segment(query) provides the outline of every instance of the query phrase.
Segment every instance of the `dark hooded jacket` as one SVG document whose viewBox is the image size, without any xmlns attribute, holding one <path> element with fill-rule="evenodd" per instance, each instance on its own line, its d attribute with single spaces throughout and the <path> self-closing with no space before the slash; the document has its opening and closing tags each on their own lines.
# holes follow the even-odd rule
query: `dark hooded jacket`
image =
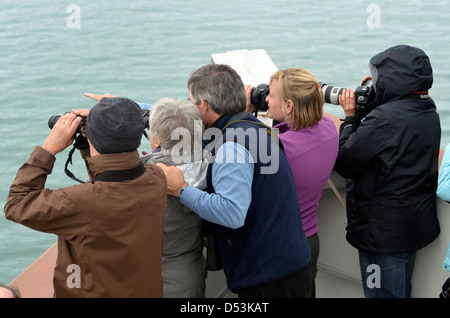
<svg viewBox="0 0 450 318">
<path fill-rule="evenodd" d="M 439 235 L 440 229 L 437 217 L 436 196 L 441 129 L 439 116 L 434 103 L 427 93 L 432 86 L 433 76 L 430 62 L 426 54 L 420 49 L 400 44 L 373 57 L 370 61 L 373 75 L 377 106 L 361 122 L 354 116 L 346 118 L 340 129 L 340 148 L 335 167 L 339 174 L 347 179 L 347 239 L 350 244 L 359 249 L 374 253 L 389 254 L 408 253 L 418 250 L 431 242 Z"/>
</svg>

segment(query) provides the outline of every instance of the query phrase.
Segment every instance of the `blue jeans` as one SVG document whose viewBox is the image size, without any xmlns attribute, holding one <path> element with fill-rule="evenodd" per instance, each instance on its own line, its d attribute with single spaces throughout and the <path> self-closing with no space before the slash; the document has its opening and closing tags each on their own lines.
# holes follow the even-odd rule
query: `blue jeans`
<svg viewBox="0 0 450 318">
<path fill-rule="evenodd" d="M 359 257 L 364 293 L 367 298 L 411 298 L 411 279 L 413 271 L 416 253 L 386 255 L 375 254 L 359 250 Z"/>
</svg>

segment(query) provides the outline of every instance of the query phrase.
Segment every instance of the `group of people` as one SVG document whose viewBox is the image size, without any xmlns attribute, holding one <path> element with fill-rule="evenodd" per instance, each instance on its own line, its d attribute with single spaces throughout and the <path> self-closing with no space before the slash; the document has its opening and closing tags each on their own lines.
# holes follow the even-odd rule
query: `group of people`
<svg viewBox="0 0 450 318">
<path fill-rule="evenodd" d="M 333 121 L 323 113 L 324 95 L 315 74 L 295 67 L 277 72 L 270 77 L 267 116 L 280 124 L 268 127 L 255 118 L 250 100 L 251 87 L 245 86 L 237 72 L 228 65 L 208 64 L 193 72 L 187 84 L 190 103 L 170 98 L 162 98 L 151 109 L 148 127 L 144 127 L 141 107 L 132 100 L 108 95 L 88 95 L 99 101 L 91 110 L 78 109 L 62 116 L 56 123 L 42 147 L 36 146 L 28 160 L 18 171 L 5 206 L 5 217 L 34 229 L 58 235 L 58 254 L 53 283 L 56 297 L 205 297 L 206 265 L 203 254 L 203 229 L 206 222 L 211 226 L 229 289 L 242 298 L 312 298 L 316 295 L 315 284 L 319 246 L 317 211 L 324 188 L 333 168 L 347 180 L 347 241 L 359 251 L 362 279 L 366 281 L 368 264 L 380 265 L 382 285 L 374 289 L 363 284 L 366 297 L 410 297 L 415 252 L 435 239 L 439 233 L 436 205 L 440 124 L 435 105 L 427 93 L 432 83 L 432 71 L 428 56 L 418 48 L 399 44 L 375 56 L 370 60 L 370 70 L 376 93 L 376 107 L 364 118 L 357 117 L 354 91 L 347 88 L 339 98 L 345 115 L 339 134 Z M 79 148 L 86 163 L 90 181 L 56 190 L 45 189 L 46 176 L 51 173 L 56 154 L 70 146 L 84 116 L 87 145 Z M 81 270 L 79 287 L 68 286 L 67 266 L 77 264 Z M 148 128 L 152 153 L 142 156 L 138 152 L 144 128 Z"/>
</svg>

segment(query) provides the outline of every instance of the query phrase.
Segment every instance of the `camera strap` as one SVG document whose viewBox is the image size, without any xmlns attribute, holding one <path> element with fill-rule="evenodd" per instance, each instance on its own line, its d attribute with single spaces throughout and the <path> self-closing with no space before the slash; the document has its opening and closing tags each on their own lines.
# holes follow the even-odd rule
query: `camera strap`
<svg viewBox="0 0 450 318">
<path fill-rule="evenodd" d="M 134 179 L 143 174 L 146 170 L 141 161 L 138 166 L 129 169 L 115 170 L 111 170 L 105 171 L 97 175 L 92 182 L 98 181 L 117 182 Z M 72 164 L 72 156 L 77 146 L 74 146 L 69 153 L 68 158 L 66 162 L 64 170 L 67 176 L 76 181 L 80 183 L 86 183 L 75 176 L 68 168 L 68 163 Z"/>
<path fill-rule="evenodd" d="M 72 164 L 72 156 L 75 150 L 76 149 L 77 149 L 75 145 L 74 146 L 69 153 L 68 158 L 66 162 L 64 170 L 67 176 L 80 183 L 85 183 L 85 182 L 75 177 L 73 173 L 68 169 L 68 165 L 69 163 Z"/>
<path fill-rule="evenodd" d="M 143 174 L 146 170 L 141 161 L 139 165 L 133 168 L 128 169 L 116 170 L 109 170 L 99 174 L 95 177 L 93 181 L 101 181 L 114 182 L 118 182 L 126 180 L 130 180 L 134 179 Z"/>
</svg>

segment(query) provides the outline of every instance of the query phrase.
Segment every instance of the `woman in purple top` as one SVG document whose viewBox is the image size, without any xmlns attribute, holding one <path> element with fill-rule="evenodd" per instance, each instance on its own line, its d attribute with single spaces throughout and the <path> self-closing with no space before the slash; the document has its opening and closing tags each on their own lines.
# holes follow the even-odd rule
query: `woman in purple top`
<svg viewBox="0 0 450 318">
<path fill-rule="evenodd" d="M 311 249 L 311 258 L 312 279 L 309 297 L 315 297 L 315 286 L 314 281 L 317 271 L 317 262 L 319 251 L 318 227 L 316 214 L 323 191 L 334 165 L 337 155 L 339 146 L 337 129 L 332 119 L 323 115 L 323 108 L 324 100 L 323 93 L 315 76 L 309 71 L 299 68 L 290 68 L 286 70 L 281 70 L 272 75 L 270 81 L 270 93 L 266 99 L 268 106 L 267 116 L 281 123 L 275 126 L 279 131 L 279 136 L 282 143 L 293 173 L 296 186 L 297 197 L 301 212 L 303 227 Z"/>
</svg>

